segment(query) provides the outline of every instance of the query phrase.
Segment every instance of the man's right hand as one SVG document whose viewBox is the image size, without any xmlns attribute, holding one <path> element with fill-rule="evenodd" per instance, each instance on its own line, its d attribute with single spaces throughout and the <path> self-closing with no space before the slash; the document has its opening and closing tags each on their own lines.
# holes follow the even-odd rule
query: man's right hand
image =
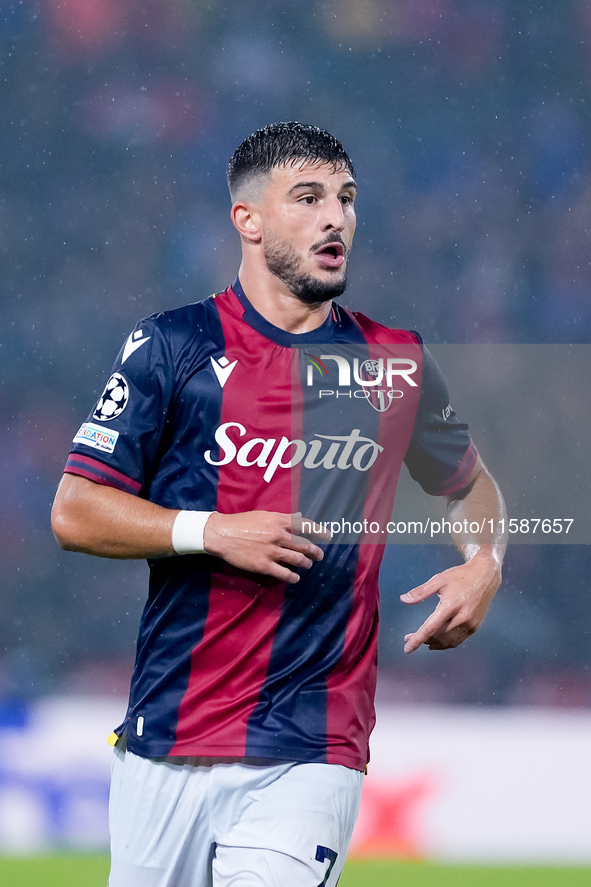
<svg viewBox="0 0 591 887">
<path fill-rule="evenodd" d="M 278 580 L 292 584 L 298 583 L 300 576 L 291 567 L 309 569 L 315 561 L 321 561 L 324 555 L 322 549 L 302 536 L 292 534 L 301 522 L 301 515 L 261 511 L 233 514 L 214 512 L 207 521 L 204 533 L 204 546 L 207 553 L 220 557 L 237 568 L 270 576 Z M 330 533 L 320 534 L 315 537 L 322 541 L 330 541 Z"/>
</svg>

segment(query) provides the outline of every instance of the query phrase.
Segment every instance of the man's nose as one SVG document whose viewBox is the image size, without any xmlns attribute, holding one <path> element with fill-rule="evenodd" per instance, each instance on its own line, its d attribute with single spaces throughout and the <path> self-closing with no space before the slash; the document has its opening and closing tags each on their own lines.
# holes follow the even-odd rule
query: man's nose
<svg viewBox="0 0 591 887">
<path fill-rule="evenodd" d="M 344 209 L 339 199 L 335 199 L 334 201 L 331 200 L 327 205 L 327 210 L 324 222 L 324 229 L 329 230 L 342 231 L 345 226 L 345 218 Z"/>
</svg>

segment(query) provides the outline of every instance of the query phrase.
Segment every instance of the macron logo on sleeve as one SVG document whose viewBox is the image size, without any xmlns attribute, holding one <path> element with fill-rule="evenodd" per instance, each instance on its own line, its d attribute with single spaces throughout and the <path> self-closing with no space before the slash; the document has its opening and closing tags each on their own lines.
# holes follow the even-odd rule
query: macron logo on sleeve
<svg viewBox="0 0 591 887">
<path fill-rule="evenodd" d="M 237 363 L 237 359 L 230 363 L 227 357 L 223 356 L 217 362 L 212 356 L 210 359 L 220 385 L 223 388 L 231 373 Z"/>
<path fill-rule="evenodd" d="M 140 347 L 152 337 L 148 336 L 144 337 L 141 329 L 131 334 L 126 341 L 125 344 L 121 361 L 122 366 L 130 356 Z"/>
</svg>

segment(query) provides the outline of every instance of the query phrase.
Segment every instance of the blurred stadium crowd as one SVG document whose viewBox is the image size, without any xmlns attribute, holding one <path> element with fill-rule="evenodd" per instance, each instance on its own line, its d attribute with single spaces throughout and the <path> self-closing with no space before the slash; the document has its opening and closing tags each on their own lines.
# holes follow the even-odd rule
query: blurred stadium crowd
<svg viewBox="0 0 591 887">
<path fill-rule="evenodd" d="M 0 223 L 1 289 L 0 392 L 2 483 L 0 502 L 0 699 L 18 699 L 56 691 L 125 692 L 147 576 L 143 564 L 117 564 L 59 552 L 48 527 L 50 506 L 72 436 L 100 392 L 118 348 L 139 317 L 207 296 L 231 283 L 237 269 L 238 243 L 229 221 L 224 168 L 233 149 L 251 130 L 277 119 L 297 119 L 326 127 L 342 139 L 360 174 L 359 225 L 346 304 L 386 323 L 420 330 L 426 342 L 587 343 L 591 333 L 591 159 L 591 4 L 580 0 L 331 0 L 240 0 L 0 0 Z M 382 697 L 407 701 L 591 706 L 589 546 L 512 546 L 505 585 L 479 637 L 453 654 L 401 656 L 402 637 L 420 618 L 399 605 L 397 595 L 455 558 L 449 546 L 389 546 L 383 579 Z"/>
</svg>

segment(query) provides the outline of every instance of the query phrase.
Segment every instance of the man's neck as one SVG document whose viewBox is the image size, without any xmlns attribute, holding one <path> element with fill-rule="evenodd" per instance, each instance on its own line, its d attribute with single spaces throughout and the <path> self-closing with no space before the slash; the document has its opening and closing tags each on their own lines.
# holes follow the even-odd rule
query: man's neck
<svg viewBox="0 0 591 887">
<path fill-rule="evenodd" d="M 266 273 L 251 273 L 242 262 L 238 276 L 245 294 L 252 305 L 264 318 L 278 328 L 290 333 L 299 334 L 309 332 L 320 327 L 326 321 L 331 309 L 331 301 L 310 305 L 304 303 L 294 296 L 280 280 L 265 269 Z"/>
</svg>

